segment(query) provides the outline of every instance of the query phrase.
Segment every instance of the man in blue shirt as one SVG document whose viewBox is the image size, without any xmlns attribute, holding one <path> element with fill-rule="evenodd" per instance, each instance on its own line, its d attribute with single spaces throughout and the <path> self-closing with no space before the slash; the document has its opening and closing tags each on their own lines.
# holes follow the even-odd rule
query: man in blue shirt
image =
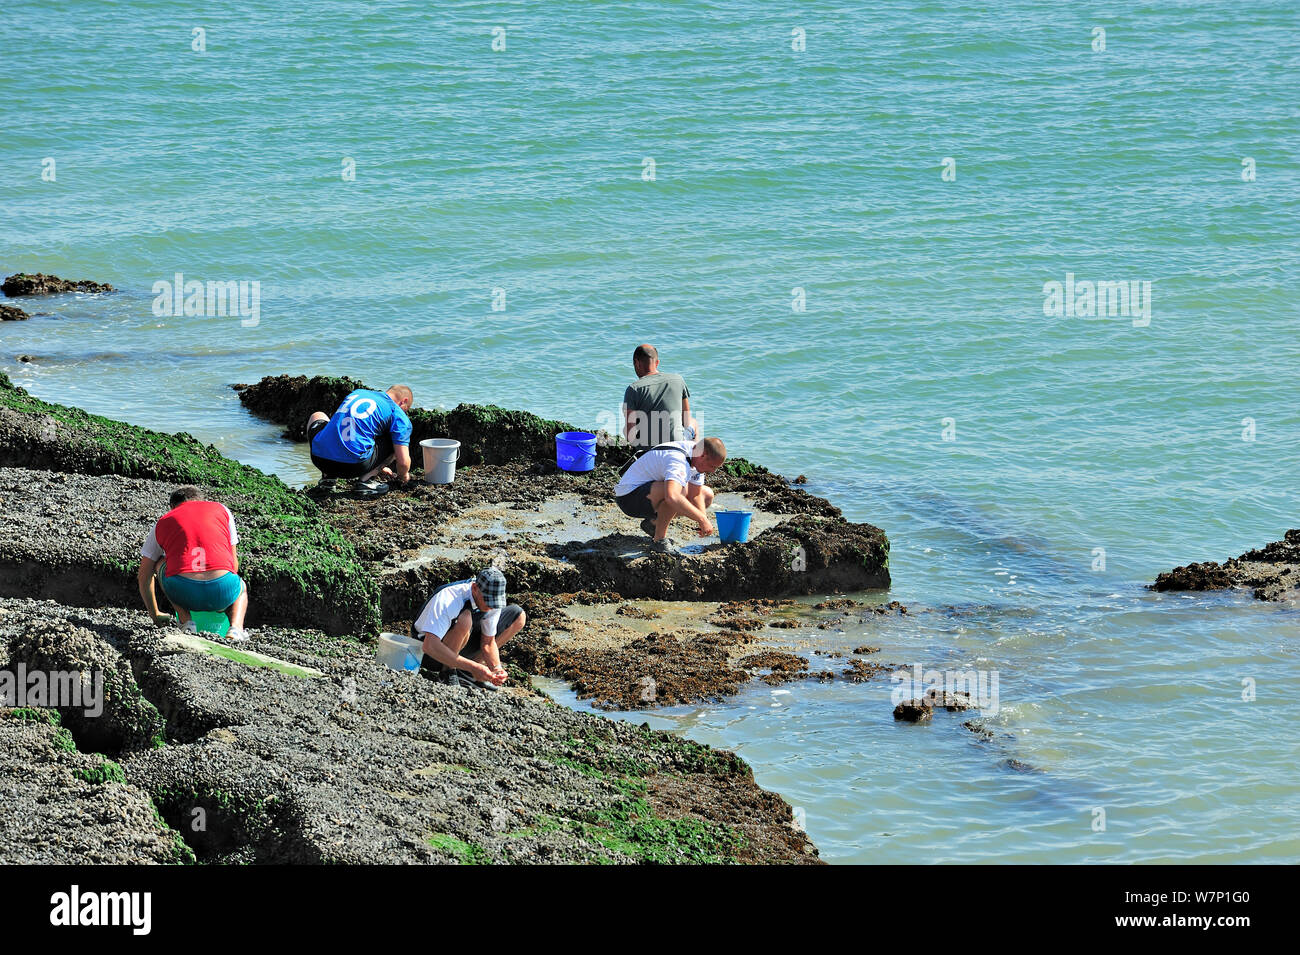
<svg viewBox="0 0 1300 955">
<path fill-rule="evenodd" d="M 411 389 L 404 385 L 394 385 L 385 392 L 358 389 L 349 394 L 331 418 L 318 410 L 309 417 L 307 432 L 312 461 L 326 479 L 343 478 L 359 478 L 363 489 L 374 491 L 387 488 L 386 481 L 376 481 L 377 476 L 392 477 L 395 472 L 387 466 L 390 462 L 396 464 L 396 476 L 403 484 L 408 480 L 411 463 L 409 448 L 413 427 L 407 413 L 414 399 Z"/>
</svg>

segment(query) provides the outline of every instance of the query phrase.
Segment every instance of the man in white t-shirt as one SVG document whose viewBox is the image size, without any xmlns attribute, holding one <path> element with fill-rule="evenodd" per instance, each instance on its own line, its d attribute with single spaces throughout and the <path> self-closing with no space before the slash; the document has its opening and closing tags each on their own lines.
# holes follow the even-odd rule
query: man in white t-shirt
<svg viewBox="0 0 1300 955">
<path fill-rule="evenodd" d="M 481 571 L 473 578 L 446 584 L 436 590 L 412 625 L 412 637 L 423 641 L 422 673 L 433 674 L 435 664 L 441 664 L 447 682 L 457 685 L 470 685 L 493 691 L 506 680 L 506 672 L 500 662 L 499 649 L 522 629 L 526 621 L 526 614 L 517 604 L 506 604 L 506 579 L 499 569 L 491 566 Z M 479 646 L 468 656 L 460 655 L 473 633 L 479 636 Z"/>
<path fill-rule="evenodd" d="M 709 536 L 715 531 L 706 513 L 714 498 L 714 492 L 705 485 L 705 476 L 723 465 L 726 458 L 726 447 L 720 439 L 709 437 L 698 442 L 684 441 L 660 445 L 648 451 L 633 462 L 615 488 L 617 502 L 625 514 L 642 519 L 641 526 L 653 539 L 653 547 L 664 552 L 675 553 L 675 549 L 666 539 L 667 529 L 672 519 L 679 516 L 695 521 L 701 538 Z"/>
</svg>

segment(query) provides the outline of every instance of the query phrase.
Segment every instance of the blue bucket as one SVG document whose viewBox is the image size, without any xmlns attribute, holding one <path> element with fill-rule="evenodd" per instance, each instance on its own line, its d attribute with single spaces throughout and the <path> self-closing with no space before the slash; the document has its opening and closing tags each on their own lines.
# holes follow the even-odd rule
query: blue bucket
<svg viewBox="0 0 1300 955">
<path fill-rule="evenodd" d="M 715 514 L 717 530 L 721 541 L 726 542 L 744 543 L 748 541 L 750 523 L 752 515 L 752 511 L 740 510 L 716 510 Z"/>
<path fill-rule="evenodd" d="M 556 435 L 556 455 L 557 465 L 564 470 L 574 472 L 590 471 L 594 469 L 596 457 L 596 435 L 584 432 L 563 432 Z"/>
</svg>

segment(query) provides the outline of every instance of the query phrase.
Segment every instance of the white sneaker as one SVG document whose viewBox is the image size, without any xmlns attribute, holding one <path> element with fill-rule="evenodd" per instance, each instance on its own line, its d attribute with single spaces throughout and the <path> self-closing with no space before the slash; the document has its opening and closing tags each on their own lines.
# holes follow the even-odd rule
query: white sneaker
<svg viewBox="0 0 1300 955">
<path fill-rule="evenodd" d="M 188 634 L 197 635 L 198 631 L 196 623 L 191 619 L 182 625 L 182 630 Z"/>
<path fill-rule="evenodd" d="M 245 629 L 232 627 L 227 631 L 226 638 L 230 641 L 236 643 L 245 643 L 250 641 L 250 637 Z"/>
</svg>

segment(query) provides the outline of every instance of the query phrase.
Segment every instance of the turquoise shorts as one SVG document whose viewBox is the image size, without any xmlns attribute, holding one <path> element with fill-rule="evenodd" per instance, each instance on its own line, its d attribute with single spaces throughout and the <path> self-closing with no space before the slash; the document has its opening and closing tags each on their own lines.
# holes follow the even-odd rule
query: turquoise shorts
<svg viewBox="0 0 1300 955">
<path fill-rule="evenodd" d="M 237 573 L 228 572 L 221 576 L 207 581 L 192 579 L 178 575 L 163 577 L 162 588 L 169 601 L 175 606 L 190 611 L 205 611 L 212 612 L 225 611 L 238 599 L 243 591 L 243 582 Z"/>
</svg>

